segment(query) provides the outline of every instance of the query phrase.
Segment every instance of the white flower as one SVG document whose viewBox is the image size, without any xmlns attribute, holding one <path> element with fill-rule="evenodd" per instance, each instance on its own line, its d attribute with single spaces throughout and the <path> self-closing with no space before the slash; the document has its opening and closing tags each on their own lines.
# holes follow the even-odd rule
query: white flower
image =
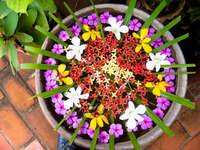
<svg viewBox="0 0 200 150">
<path fill-rule="evenodd" d="M 108 22 L 111 26 L 105 28 L 105 31 L 109 31 L 113 32 L 118 40 L 120 40 L 121 37 L 120 32 L 125 33 L 127 33 L 129 30 L 127 26 L 126 25 L 122 25 L 121 27 L 122 21 L 118 21 L 117 23 L 117 19 L 113 17 L 110 17 L 108 20 Z"/>
<path fill-rule="evenodd" d="M 149 70 L 154 70 L 152 69 L 156 68 L 156 72 L 158 72 L 160 69 L 161 65 L 168 65 L 171 63 L 167 60 L 165 60 L 165 59 L 167 55 L 163 54 L 161 54 L 159 53 L 161 52 L 157 53 L 154 55 L 153 53 L 149 53 L 149 55 L 151 59 L 151 61 L 148 61 L 146 64 L 146 68 Z"/>
<path fill-rule="evenodd" d="M 67 56 L 66 54 L 67 59 L 72 59 L 75 55 L 75 58 L 79 61 L 81 61 L 81 56 L 83 52 L 83 51 L 86 47 L 86 44 L 80 45 L 80 39 L 77 37 L 73 37 L 71 41 L 73 45 L 69 45 L 67 49 L 67 50 L 71 50 L 72 51 L 67 51 Z"/>
<path fill-rule="evenodd" d="M 81 87 L 78 86 L 76 90 L 74 89 L 76 88 L 71 88 L 70 87 L 69 92 L 65 92 L 64 95 L 69 99 L 65 101 L 64 102 L 64 107 L 67 109 L 71 109 L 69 108 L 73 107 L 73 104 L 78 107 L 81 107 L 79 99 L 88 99 L 89 95 L 88 93 L 81 95 L 82 90 Z"/>
<path fill-rule="evenodd" d="M 139 122 L 143 121 L 144 119 L 141 115 L 145 113 L 146 109 L 144 105 L 139 105 L 136 109 L 133 102 L 131 101 L 129 101 L 128 106 L 128 107 L 125 112 L 125 113 L 121 115 L 119 119 L 122 120 L 128 120 L 126 124 L 129 129 L 133 129 L 135 128 L 137 124 L 136 119 Z"/>
</svg>

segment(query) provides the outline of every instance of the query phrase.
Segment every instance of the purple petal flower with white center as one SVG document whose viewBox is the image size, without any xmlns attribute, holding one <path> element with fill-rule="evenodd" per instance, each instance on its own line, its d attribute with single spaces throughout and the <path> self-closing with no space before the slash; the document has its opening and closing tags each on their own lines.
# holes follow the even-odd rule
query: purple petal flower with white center
<svg viewBox="0 0 200 150">
<path fill-rule="evenodd" d="M 155 49 L 156 48 L 164 44 L 163 43 L 163 42 L 161 38 L 159 36 L 159 38 L 152 42 L 151 45 L 152 47 L 153 45 Z"/>
<path fill-rule="evenodd" d="M 139 21 L 138 19 L 135 19 L 131 20 L 129 24 L 129 28 L 130 30 L 139 31 L 139 30 L 142 25 Z"/>
<path fill-rule="evenodd" d="M 45 60 L 45 64 L 54 65 L 56 65 L 56 60 L 52 58 L 49 58 Z"/>
<path fill-rule="evenodd" d="M 78 135 L 83 134 L 87 134 L 87 131 L 89 126 L 88 122 L 84 122 L 78 133 Z"/>
<path fill-rule="evenodd" d="M 134 132 L 138 131 L 138 122 L 136 122 L 136 127 L 134 129 L 130 129 L 127 127 L 127 123 L 126 125 L 128 133 L 129 132 L 133 132 L 134 130 Z"/>
<path fill-rule="evenodd" d="M 46 84 L 45 89 L 46 91 L 54 89 L 58 87 L 58 85 L 57 85 L 55 80 L 49 80 L 51 81 L 47 81 Z"/>
<path fill-rule="evenodd" d="M 104 12 L 104 13 L 100 15 L 101 24 L 102 23 L 104 24 L 108 23 L 108 19 L 113 16 L 110 14 L 108 13 L 110 12 Z"/>
<path fill-rule="evenodd" d="M 99 25 L 97 17 L 95 13 L 93 13 L 93 14 L 88 16 L 88 25 L 92 25 L 96 26 Z"/>
<path fill-rule="evenodd" d="M 147 37 L 151 38 L 155 33 L 156 30 L 152 27 L 151 27 L 148 29 L 148 33 Z"/>
<path fill-rule="evenodd" d="M 75 24 L 77 25 L 75 25 L 68 29 L 76 36 L 79 36 L 81 29 L 79 26 L 80 25 Z"/>
<path fill-rule="evenodd" d="M 54 44 L 52 49 L 51 50 L 53 53 L 60 54 L 64 52 L 63 46 L 60 44 Z"/>
<path fill-rule="evenodd" d="M 46 80 L 47 81 L 54 80 L 56 77 L 56 73 L 52 70 L 48 70 L 44 72 L 44 76 Z"/>
<path fill-rule="evenodd" d="M 122 126 L 121 124 L 113 124 L 110 126 L 109 133 L 110 135 L 114 134 L 115 138 L 117 138 L 121 135 L 123 135 L 123 131 Z"/>
<path fill-rule="evenodd" d="M 174 85 L 174 82 L 172 81 L 168 81 L 170 82 L 166 82 L 172 86 L 170 87 L 166 87 L 167 91 L 167 92 L 172 93 L 174 93 L 176 89 Z"/>
<path fill-rule="evenodd" d="M 166 110 L 170 105 L 170 101 L 167 99 L 162 97 L 158 97 L 157 100 L 157 107 L 161 109 Z"/>
<path fill-rule="evenodd" d="M 124 17 L 123 19 L 122 15 L 118 15 L 116 18 L 118 23 L 119 21 L 123 22 L 124 21 Z"/>
<path fill-rule="evenodd" d="M 167 74 L 162 76 L 164 77 L 166 82 L 173 80 L 175 80 L 176 76 L 177 75 L 171 74 Z M 175 70 L 171 68 L 165 68 L 163 72 L 175 72 Z"/>
<path fill-rule="evenodd" d="M 67 124 L 70 125 L 74 123 L 72 122 L 74 122 L 78 119 L 77 114 L 76 112 L 72 112 L 66 119 Z"/>
<path fill-rule="evenodd" d="M 96 131 L 90 128 L 88 128 L 87 133 L 92 140 L 93 137 L 95 132 Z"/>
<path fill-rule="evenodd" d="M 55 103 L 55 111 L 58 115 L 59 114 L 65 115 L 66 113 L 66 109 L 64 107 L 64 101 L 60 101 L 60 102 Z"/>
<path fill-rule="evenodd" d="M 105 131 L 102 131 L 98 136 L 99 143 L 100 142 L 105 144 L 108 143 L 109 138 L 109 134 Z"/>
<path fill-rule="evenodd" d="M 57 94 L 51 97 L 51 101 L 54 103 L 60 102 L 62 100 L 63 96 L 60 92 L 59 94 Z"/>
<path fill-rule="evenodd" d="M 156 114 L 161 120 L 164 116 L 164 112 L 159 108 L 157 108 L 153 110 L 154 114 Z"/>
<path fill-rule="evenodd" d="M 171 49 L 170 48 L 166 48 L 162 50 L 159 52 L 162 54 L 168 55 L 166 56 L 171 56 Z"/>
<path fill-rule="evenodd" d="M 70 36 L 66 31 L 62 30 L 59 34 L 58 36 L 60 40 L 65 41 L 67 41 L 70 37 Z"/>
<path fill-rule="evenodd" d="M 76 129 L 80 123 L 82 119 L 81 118 L 79 119 L 77 118 L 74 122 L 72 126 L 73 126 L 73 129 Z"/>
<path fill-rule="evenodd" d="M 144 120 L 140 122 L 137 123 L 142 126 L 140 127 L 144 130 L 149 129 L 147 128 L 152 128 L 153 125 L 152 120 L 151 118 L 146 115 L 141 116 L 145 119 Z"/>
<path fill-rule="evenodd" d="M 88 23 L 88 19 L 80 17 L 78 18 L 80 19 L 78 19 L 82 26 L 83 25 L 87 25 Z"/>
</svg>

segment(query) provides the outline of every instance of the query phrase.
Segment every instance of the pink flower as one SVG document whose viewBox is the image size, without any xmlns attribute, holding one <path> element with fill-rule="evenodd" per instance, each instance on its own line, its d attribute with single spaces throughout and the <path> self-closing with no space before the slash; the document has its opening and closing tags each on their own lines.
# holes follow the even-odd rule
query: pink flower
<svg viewBox="0 0 200 150">
<path fill-rule="evenodd" d="M 105 24 L 108 23 L 108 19 L 113 16 L 110 14 L 108 13 L 110 12 L 104 12 L 104 13 L 100 15 L 100 18 L 101 22 Z"/>
<path fill-rule="evenodd" d="M 117 138 L 121 135 L 123 135 L 123 131 L 122 126 L 121 124 L 112 124 L 110 127 L 109 134 L 112 134 L 110 135 L 114 134 L 115 138 Z"/>
<path fill-rule="evenodd" d="M 65 41 L 67 41 L 70 37 L 70 36 L 67 32 L 63 30 L 63 31 L 60 32 L 58 36 L 60 40 Z"/>
<path fill-rule="evenodd" d="M 105 143 L 108 143 L 109 138 L 109 135 L 106 131 L 103 131 L 99 134 L 98 138 L 99 142 L 103 143 L 107 144 Z"/>
<path fill-rule="evenodd" d="M 59 101 L 61 102 L 55 103 L 55 111 L 58 115 L 59 114 L 65 115 L 66 113 L 66 109 L 64 107 L 64 101 Z"/>
<path fill-rule="evenodd" d="M 164 112 L 159 108 L 157 108 L 152 111 L 161 119 L 164 117 Z"/>
<path fill-rule="evenodd" d="M 139 122 L 137 123 L 142 126 L 140 127 L 144 130 L 149 129 L 147 128 L 152 128 L 153 124 L 151 118 L 146 115 L 141 116 L 145 119 L 141 122 Z"/>
<path fill-rule="evenodd" d="M 72 112 L 66 119 L 68 125 L 74 124 L 72 123 L 74 122 L 78 119 L 77 114 L 76 112 Z"/>
<path fill-rule="evenodd" d="M 99 24 L 98 21 L 98 20 L 95 13 L 93 13 L 93 14 L 88 16 L 88 25 L 92 25 L 97 26 Z"/>
<path fill-rule="evenodd" d="M 165 98 L 162 97 L 158 97 L 157 100 L 157 107 L 161 109 L 166 110 L 170 105 L 170 101 Z"/>
<path fill-rule="evenodd" d="M 78 135 L 83 134 L 87 134 L 87 131 L 89 126 L 88 122 L 84 122 L 80 129 L 78 133 Z"/>
<path fill-rule="evenodd" d="M 78 19 L 81 24 L 83 25 L 87 25 L 88 23 L 88 19 L 80 17 L 78 18 L 80 19 Z"/>
<path fill-rule="evenodd" d="M 48 70 L 44 72 L 44 76 L 46 80 L 47 81 L 54 80 L 56 78 L 56 74 L 57 73 L 53 72 L 53 70 Z"/>
<path fill-rule="evenodd" d="M 49 58 L 45 60 L 45 64 L 54 65 L 56 65 L 56 60 L 52 58 Z"/>
<path fill-rule="evenodd" d="M 152 42 L 151 45 L 152 46 L 154 46 L 154 48 L 158 48 L 159 46 L 163 45 L 163 42 L 161 38 L 159 36 L 159 38 Z"/>
<path fill-rule="evenodd" d="M 51 50 L 53 53 L 60 54 L 64 52 L 63 46 L 60 44 L 54 44 L 52 50 Z"/>
<path fill-rule="evenodd" d="M 48 81 L 47 80 L 45 89 L 46 91 L 51 90 L 58 87 L 58 85 L 57 85 L 55 80 L 49 80 L 51 81 Z"/>
<path fill-rule="evenodd" d="M 94 135 L 95 132 L 96 131 L 90 128 L 88 128 L 87 133 L 90 137 L 92 139 Z"/>
<path fill-rule="evenodd" d="M 60 102 L 62 100 L 63 96 L 60 92 L 59 94 L 57 94 L 51 97 L 52 102 L 55 103 Z"/>
<path fill-rule="evenodd" d="M 76 129 L 80 123 L 82 119 L 80 118 L 79 120 L 78 118 L 74 121 L 73 126 L 73 128 Z"/>
<path fill-rule="evenodd" d="M 129 132 L 133 132 L 134 130 L 134 132 L 138 131 L 138 122 L 135 124 L 137 124 L 135 128 L 133 129 L 131 129 L 127 128 L 128 133 Z M 127 126 L 127 125 L 126 124 L 126 126 Z"/>
<path fill-rule="evenodd" d="M 139 21 L 138 19 L 135 19 L 131 20 L 129 24 L 129 28 L 130 30 L 139 31 L 139 30 L 142 25 Z"/>
</svg>

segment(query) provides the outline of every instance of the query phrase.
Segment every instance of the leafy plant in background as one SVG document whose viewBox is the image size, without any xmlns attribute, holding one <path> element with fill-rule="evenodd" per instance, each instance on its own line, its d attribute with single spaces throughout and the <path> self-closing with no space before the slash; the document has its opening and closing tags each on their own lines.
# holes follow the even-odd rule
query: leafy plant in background
<svg viewBox="0 0 200 150">
<path fill-rule="evenodd" d="M 42 44 L 45 37 L 45 36 L 36 30 L 34 28 L 35 25 L 39 25 L 43 27 L 44 29 L 49 30 L 49 26 L 47 18 L 45 13 L 48 12 L 52 12 L 56 11 L 56 7 L 53 1 L 54 0 L 0 0 L 0 58 L 7 54 L 9 59 L 10 65 L 13 73 L 15 73 L 14 69 L 15 70 L 19 71 L 19 64 L 17 54 L 17 48 L 22 48 L 26 45 L 33 45 L 37 46 Z"/>
</svg>

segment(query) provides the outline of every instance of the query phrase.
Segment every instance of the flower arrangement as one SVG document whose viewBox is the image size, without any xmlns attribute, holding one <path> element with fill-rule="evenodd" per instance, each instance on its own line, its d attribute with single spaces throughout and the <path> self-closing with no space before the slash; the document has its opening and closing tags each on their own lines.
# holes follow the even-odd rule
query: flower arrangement
<svg viewBox="0 0 200 150">
<path fill-rule="evenodd" d="M 179 103 L 190 108 L 195 108 L 194 104 L 187 99 L 174 95 L 176 88 L 175 79 L 177 74 L 191 74 L 195 72 L 176 72 L 176 68 L 185 67 L 195 67 L 195 64 L 176 64 L 172 55 L 170 47 L 171 45 L 188 37 L 188 33 L 167 43 L 162 39 L 162 35 L 180 21 L 180 16 L 159 31 L 150 26 L 152 22 L 163 8 L 167 5 L 167 1 L 163 0 L 152 15 L 144 23 L 136 18 L 132 18 L 132 15 L 136 0 L 131 0 L 125 17 L 120 15 L 115 16 L 106 11 L 99 15 L 92 0 L 91 1 L 95 13 L 83 18 L 77 18 L 65 2 L 65 6 L 71 14 L 76 22 L 69 29 L 52 14 L 48 14 L 64 29 L 56 36 L 38 26 L 35 28 L 56 42 L 50 51 L 29 46 L 25 47 L 27 51 L 32 53 L 41 54 L 48 57 L 44 61 L 45 64 L 22 64 L 21 67 L 25 69 L 37 69 L 44 70 L 45 86 L 45 92 L 38 94 L 32 97 L 37 97 L 50 98 L 55 108 L 56 113 L 63 116 L 62 120 L 55 129 L 56 131 L 64 121 L 74 132 L 68 144 L 72 144 L 77 135 L 88 135 L 92 140 L 91 149 L 95 149 L 96 142 L 105 143 L 109 143 L 110 149 L 114 149 L 115 139 L 128 135 L 136 150 L 140 148 L 135 135 L 144 130 L 150 129 L 156 124 L 169 136 L 173 136 L 173 132 L 161 121 L 170 106 L 171 102 Z"/>
</svg>

